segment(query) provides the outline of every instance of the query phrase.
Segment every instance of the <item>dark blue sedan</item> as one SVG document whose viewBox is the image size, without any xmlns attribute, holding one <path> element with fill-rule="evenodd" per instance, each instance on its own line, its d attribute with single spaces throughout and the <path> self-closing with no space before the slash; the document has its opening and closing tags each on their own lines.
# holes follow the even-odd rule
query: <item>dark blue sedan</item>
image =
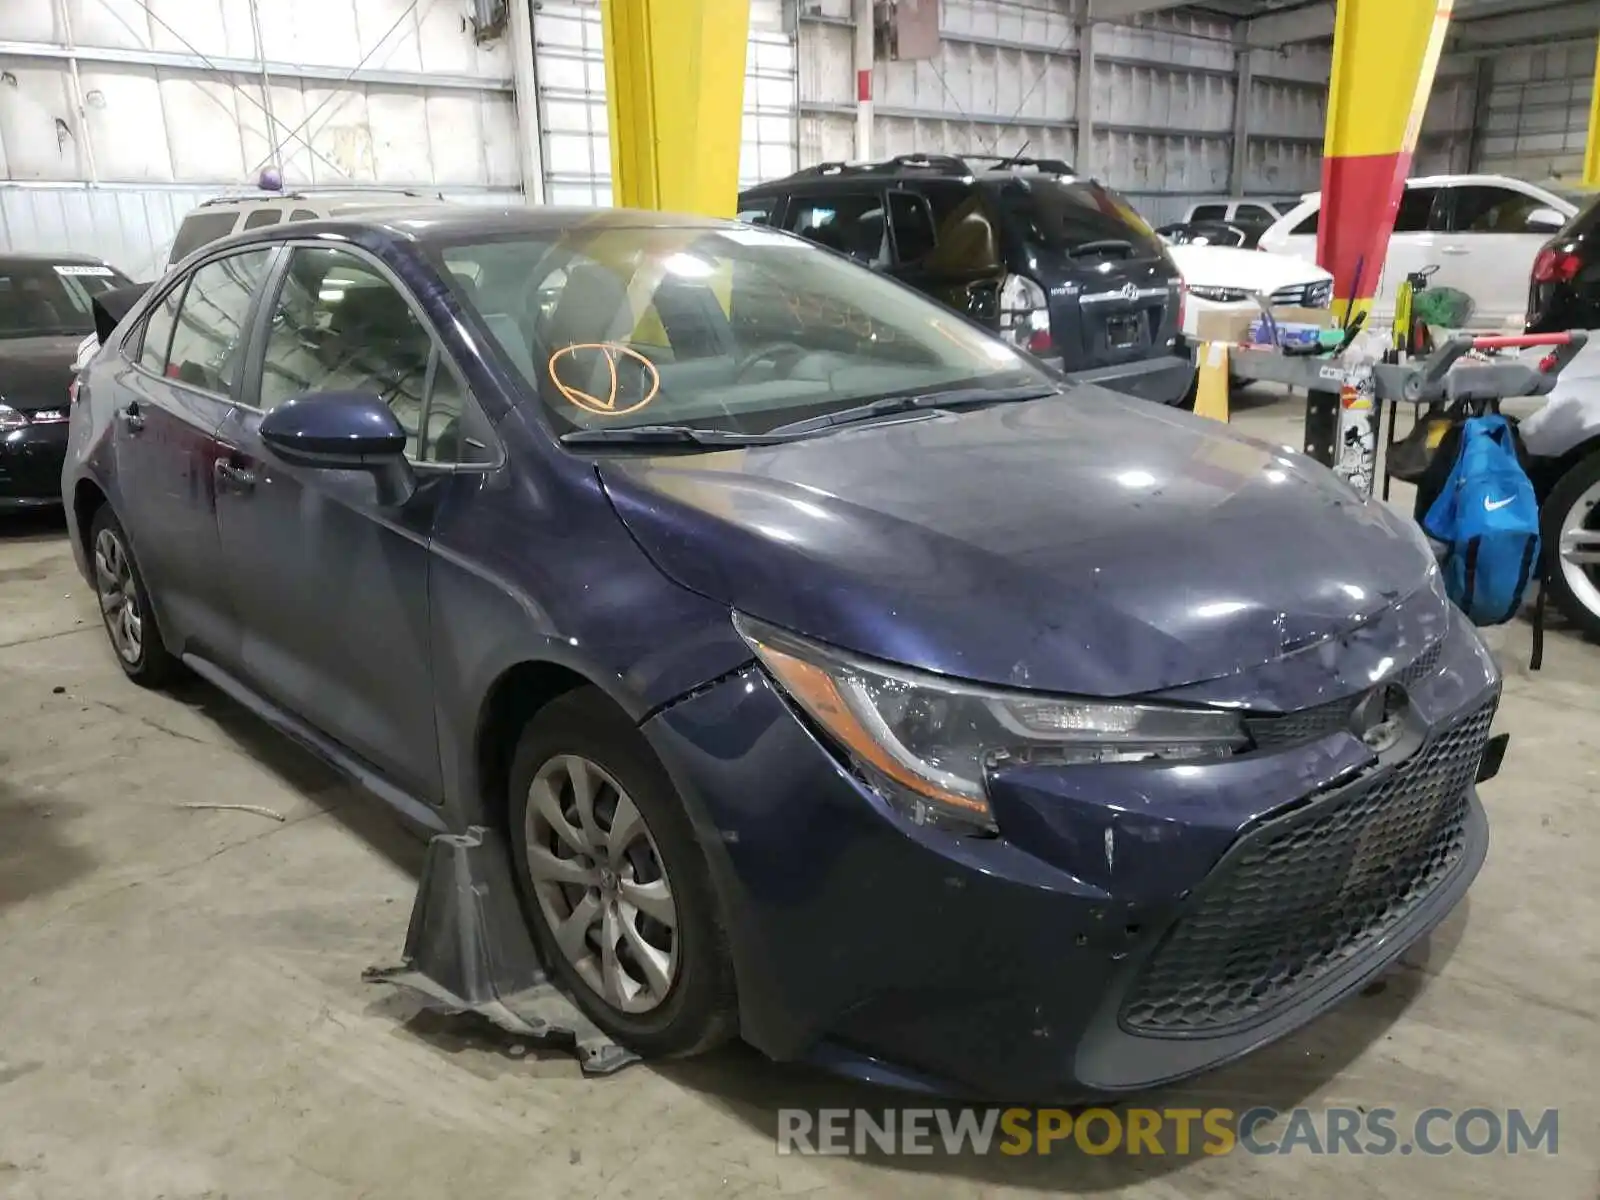
<svg viewBox="0 0 1600 1200">
<path fill-rule="evenodd" d="M 967 1095 L 1053 1098 L 1143 1088 L 1224 1062 L 1297 1027 L 1361 986 L 1456 905 L 1482 863 L 1488 834 L 1475 790 L 1501 682 L 1485 646 L 1448 600 L 1419 531 L 1305 459 L 1193 417 L 1061 379 L 912 290 L 789 236 L 748 226 L 623 211 L 445 209 L 272 228 L 210 245 L 178 266 L 123 318 L 82 381 L 62 484 L 75 547 L 127 676 L 154 685 L 186 666 L 305 741 L 431 829 L 503 831 L 528 927 L 556 976 L 601 1028 L 643 1054 L 693 1053 L 738 1034 L 772 1056 Z"/>
</svg>

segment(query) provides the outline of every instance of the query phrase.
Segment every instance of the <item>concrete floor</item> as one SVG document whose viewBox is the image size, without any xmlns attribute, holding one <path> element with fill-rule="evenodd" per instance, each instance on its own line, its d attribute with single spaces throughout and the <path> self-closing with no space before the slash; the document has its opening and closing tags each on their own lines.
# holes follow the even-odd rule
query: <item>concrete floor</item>
<svg viewBox="0 0 1600 1200">
<path fill-rule="evenodd" d="M 501 1196 L 1004 1196 L 1057 1192 L 1140 1197 L 1511 1197 L 1594 1200 L 1600 1193 L 1600 865 L 1600 650 L 1557 631 L 1542 674 L 1526 674 L 1527 628 L 1495 631 L 1508 682 L 1499 726 L 1514 736 L 1505 774 L 1484 789 L 1494 836 L 1489 862 L 1463 906 L 1380 985 L 1293 1038 L 1156 1101 L 1168 1105 L 1388 1105 L 1410 1115 L 1430 1106 L 1560 1108 L 1557 1157 L 1225 1158 L 1086 1157 L 1070 1150 L 1047 1158 L 779 1158 L 773 1144 L 779 1106 L 887 1106 L 894 1098 L 730 1051 L 704 1061 L 633 1067 L 608 1080 L 583 1081 L 569 1058 L 523 1053 L 509 1038 L 430 1015 L 360 978 L 362 969 L 399 953 L 421 849 L 385 811 L 205 686 L 152 695 L 122 680 L 56 522 L 0 523 L 0 1195 L 17 1200 Z M 1280 400 L 1238 412 L 1239 425 L 1298 445 L 1298 406 Z M 266 805 L 287 819 L 182 807 L 204 800 Z"/>
</svg>

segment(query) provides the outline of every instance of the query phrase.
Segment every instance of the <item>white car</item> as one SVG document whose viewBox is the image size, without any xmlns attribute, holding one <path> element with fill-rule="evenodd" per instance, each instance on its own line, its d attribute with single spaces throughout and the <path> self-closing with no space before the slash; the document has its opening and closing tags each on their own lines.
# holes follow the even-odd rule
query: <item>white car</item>
<svg viewBox="0 0 1600 1200">
<path fill-rule="evenodd" d="M 1183 333 L 1189 340 L 1196 340 L 1202 314 L 1213 311 L 1258 316 L 1262 301 L 1270 305 L 1327 308 L 1332 301 L 1333 277 L 1328 271 L 1301 257 L 1240 248 L 1191 244 L 1173 244 L 1166 248 L 1184 281 L 1187 299 L 1184 310 Z"/>
<path fill-rule="evenodd" d="M 1407 180 L 1385 261 L 1378 276 L 1371 322 L 1374 328 L 1385 328 L 1392 322 L 1397 291 L 1408 275 L 1430 265 L 1439 267 L 1428 286 L 1453 288 L 1470 296 L 1475 307 L 1466 327 L 1477 330 L 1523 329 L 1531 268 L 1541 246 L 1578 210 L 1570 198 L 1550 189 L 1501 175 L 1440 175 Z M 1321 193 L 1311 193 L 1263 234 L 1259 243 L 1263 250 L 1315 258 Z"/>
</svg>

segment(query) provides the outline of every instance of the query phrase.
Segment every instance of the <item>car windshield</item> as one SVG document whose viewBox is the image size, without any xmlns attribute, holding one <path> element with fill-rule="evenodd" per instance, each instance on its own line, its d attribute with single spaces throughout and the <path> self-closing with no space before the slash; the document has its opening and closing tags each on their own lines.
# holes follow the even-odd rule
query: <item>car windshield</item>
<svg viewBox="0 0 1600 1200">
<path fill-rule="evenodd" d="M 82 335 L 95 331 L 91 297 L 124 284 L 129 281 L 110 268 L 99 264 L 6 261 L 0 258 L 0 339 L 61 335 Z"/>
<path fill-rule="evenodd" d="M 463 301 L 477 311 L 504 356 L 530 383 L 559 431 L 669 425 L 753 435 L 890 396 L 927 396 L 959 389 L 1059 386 L 1059 380 L 994 337 L 916 293 L 797 237 L 754 227 L 636 227 L 601 225 L 547 235 L 441 245 L 436 252 Z"/>
<path fill-rule="evenodd" d="M 1120 242 L 1127 245 L 1121 256 L 1160 257 L 1163 245 L 1149 224 L 1119 196 L 1091 180 L 1069 182 L 1048 178 L 1018 177 L 999 184 L 994 191 L 1002 208 L 1016 220 L 1029 244 L 1069 254 L 1094 253 L 1098 247 L 1116 256 L 1111 247 Z"/>
</svg>

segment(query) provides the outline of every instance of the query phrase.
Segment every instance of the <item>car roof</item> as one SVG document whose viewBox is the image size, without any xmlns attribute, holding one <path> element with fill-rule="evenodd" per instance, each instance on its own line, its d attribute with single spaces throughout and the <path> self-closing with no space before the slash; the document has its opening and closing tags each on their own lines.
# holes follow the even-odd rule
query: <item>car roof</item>
<svg viewBox="0 0 1600 1200">
<path fill-rule="evenodd" d="M 522 234 L 555 234 L 582 229 L 586 231 L 633 228 L 736 229 L 749 228 L 735 221 L 703 216 L 628 209 L 550 206 L 506 207 L 444 203 L 421 209 L 414 205 L 362 207 L 360 211 L 273 225 L 239 233 L 205 244 L 204 250 L 314 237 L 324 233 L 351 235 L 375 230 L 401 240 L 426 244 L 507 238 Z"/>
<path fill-rule="evenodd" d="M 110 264 L 95 256 L 69 252 L 52 253 L 44 252 L 7 252 L 0 253 L 0 266 L 44 264 L 104 266 L 116 270 Z"/>
<path fill-rule="evenodd" d="M 280 204 L 325 208 L 350 205 L 397 204 L 408 198 L 419 203 L 445 203 L 441 194 L 429 195 L 404 189 L 354 188 L 317 188 L 279 192 L 257 192 L 221 195 L 202 201 L 194 211 L 199 211 Z"/>
<path fill-rule="evenodd" d="M 1504 186 L 1508 184 L 1548 192 L 1552 190 L 1548 184 L 1535 183 L 1510 175 L 1490 173 L 1469 173 L 1465 174 L 1440 174 L 1408 177 L 1405 186 L 1456 186 L 1471 185 Z M 1301 194 L 1301 201 L 1320 199 L 1321 191 L 1312 191 Z"/>
</svg>

